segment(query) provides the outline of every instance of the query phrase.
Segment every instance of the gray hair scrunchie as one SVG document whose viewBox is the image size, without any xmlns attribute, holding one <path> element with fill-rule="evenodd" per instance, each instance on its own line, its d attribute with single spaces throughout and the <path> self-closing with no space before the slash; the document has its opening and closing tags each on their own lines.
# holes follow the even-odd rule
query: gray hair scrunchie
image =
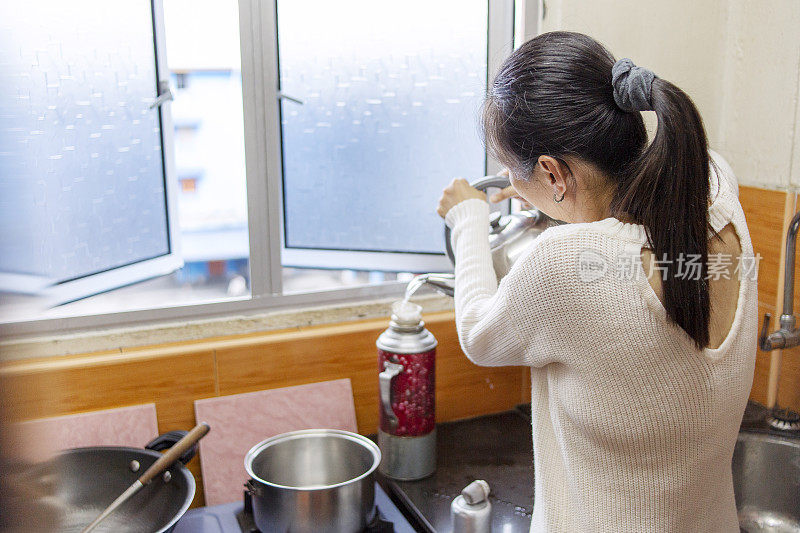
<svg viewBox="0 0 800 533">
<path fill-rule="evenodd" d="M 636 66 L 630 58 L 623 58 L 616 62 L 612 69 L 612 80 L 614 100 L 618 107 L 627 112 L 653 110 L 651 99 L 651 89 L 653 80 L 656 76 L 651 70 Z"/>
</svg>

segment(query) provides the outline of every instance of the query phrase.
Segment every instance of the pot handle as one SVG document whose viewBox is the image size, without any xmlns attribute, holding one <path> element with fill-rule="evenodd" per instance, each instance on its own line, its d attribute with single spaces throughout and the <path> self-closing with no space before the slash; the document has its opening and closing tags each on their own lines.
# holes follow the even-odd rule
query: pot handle
<svg viewBox="0 0 800 533">
<path fill-rule="evenodd" d="M 254 496 L 259 497 L 263 496 L 263 492 L 260 486 L 251 478 L 244 483 L 245 490 L 251 495 Z"/>
<path fill-rule="evenodd" d="M 401 373 L 405 369 L 402 364 L 385 361 L 384 370 L 379 375 L 379 379 L 380 399 L 383 411 L 392 426 L 394 426 L 399 422 L 392 408 L 392 384 L 394 377 Z"/>
<path fill-rule="evenodd" d="M 144 448 L 147 449 L 161 452 L 162 451 L 170 448 L 188 434 L 188 431 L 182 430 L 175 430 L 160 435 L 148 443 Z M 196 455 L 198 448 L 198 444 L 196 443 L 180 456 L 178 460 L 185 465 Z"/>
<path fill-rule="evenodd" d="M 510 186 L 510 180 L 507 176 L 495 175 L 489 175 L 474 181 L 470 183 L 471 186 L 479 190 L 484 191 L 492 187 L 503 188 Z M 444 230 L 445 244 L 446 252 L 452 264 L 455 264 L 455 257 L 451 242 L 451 229 L 445 224 Z"/>
</svg>

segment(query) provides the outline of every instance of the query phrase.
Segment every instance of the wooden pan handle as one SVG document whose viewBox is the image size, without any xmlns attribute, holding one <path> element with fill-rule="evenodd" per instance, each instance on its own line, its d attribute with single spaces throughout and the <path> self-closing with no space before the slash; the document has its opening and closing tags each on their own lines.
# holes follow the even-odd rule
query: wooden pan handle
<svg viewBox="0 0 800 533">
<path fill-rule="evenodd" d="M 203 422 L 194 427 L 190 432 L 169 449 L 151 466 L 137 479 L 144 485 L 150 482 L 177 461 L 180 456 L 208 433 L 211 428 L 207 423 Z"/>
</svg>

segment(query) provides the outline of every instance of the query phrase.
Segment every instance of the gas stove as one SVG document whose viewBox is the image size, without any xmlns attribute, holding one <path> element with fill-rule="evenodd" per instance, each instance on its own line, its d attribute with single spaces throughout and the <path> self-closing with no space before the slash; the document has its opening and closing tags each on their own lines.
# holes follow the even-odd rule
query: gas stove
<svg viewBox="0 0 800 533">
<path fill-rule="evenodd" d="M 467 420 L 437 424 L 437 469 L 433 475 L 418 481 L 397 481 L 386 478 L 376 471 L 376 503 L 382 522 L 375 522 L 373 526 L 387 529 L 370 529 L 366 531 L 393 531 L 397 533 L 423 532 L 436 533 L 451 531 L 450 504 L 465 486 L 476 479 L 486 479 L 492 490 L 490 497 L 493 506 L 492 530 L 514 533 L 525 533 L 529 532 L 533 501 L 533 460 L 529 405 L 522 405 L 513 410 Z M 257 533 L 243 501 L 229 504 L 190 510 L 178 524 L 173 533 Z"/>
<path fill-rule="evenodd" d="M 256 527 L 252 515 L 252 507 L 249 501 L 249 495 L 245 493 L 243 501 L 193 509 L 187 512 L 177 524 L 173 533 L 260 533 Z M 375 495 L 377 511 L 377 515 L 364 533 L 413 533 L 415 530 L 409 523 L 380 486 L 376 484 L 376 491 Z"/>
</svg>

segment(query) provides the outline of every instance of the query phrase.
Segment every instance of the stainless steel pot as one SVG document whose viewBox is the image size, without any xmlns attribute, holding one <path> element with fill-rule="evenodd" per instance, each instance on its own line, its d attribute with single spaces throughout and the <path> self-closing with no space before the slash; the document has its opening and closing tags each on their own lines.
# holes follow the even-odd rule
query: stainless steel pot
<svg viewBox="0 0 800 533">
<path fill-rule="evenodd" d="M 362 531 L 371 521 L 375 513 L 374 492 L 374 472 L 380 463 L 381 455 L 377 446 L 370 440 L 360 435 L 345 431 L 328 429 L 316 429 L 289 432 L 265 440 L 253 447 L 245 457 L 245 468 L 250 477 L 247 487 L 252 496 L 254 521 L 261 532 L 321 532 L 342 533 Z"/>
</svg>

